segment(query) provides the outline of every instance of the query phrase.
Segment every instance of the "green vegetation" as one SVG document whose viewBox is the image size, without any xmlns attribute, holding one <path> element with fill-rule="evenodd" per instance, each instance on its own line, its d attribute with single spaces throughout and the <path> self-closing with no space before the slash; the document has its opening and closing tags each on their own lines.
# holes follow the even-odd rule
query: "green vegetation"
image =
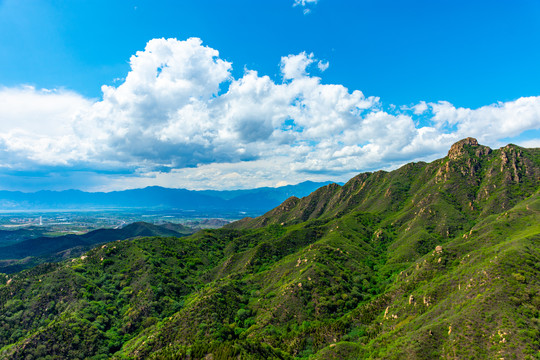
<svg viewBox="0 0 540 360">
<path fill-rule="evenodd" d="M 189 237 L 151 237 L 111 242 L 81 256 L 58 264 L 43 264 L 16 274 L 0 276 L 0 358 L 31 359 L 397 359 L 472 358 L 540 359 L 540 151 L 511 145 L 495 151 L 467 139 L 454 145 L 446 158 L 430 163 L 409 164 L 395 171 L 360 174 L 343 186 L 329 185 L 302 199 L 292 198 L 260 218 L 241 220 L 222 229 L 201 231 Z"/>
<path fill-rule="evenodd" d="M 134 222 L 120 229 L 99 229 L 80 235 L 71 234 L 55 237 L 40 237 L 23 240 L 11 245 L 0 248 L 0 272 L 8 273 L 12 273 L 33 267 L 39 264 L 47 262 L 57 262 L 69 258 L 78 257 L 96 245 L 116 240 L 122 240 L 135 237 L 146 236 L 183 236 L 191 234 L 196 231 L 178 224 L 168 224 L 158 225 L 142 222 Z"/>
</svg>

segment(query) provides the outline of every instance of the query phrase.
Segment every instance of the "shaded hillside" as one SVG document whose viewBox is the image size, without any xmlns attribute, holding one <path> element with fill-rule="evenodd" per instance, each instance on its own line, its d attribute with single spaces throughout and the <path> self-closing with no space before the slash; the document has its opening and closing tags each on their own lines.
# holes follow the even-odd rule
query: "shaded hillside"
<svg viewBox="0 0 540 360">
<path fill-rule="evenodd" d="M 10 273 L 22 270 L 46 261 L 58 261 L 81 254 L 97 244 L 137 237 L 160 236 L 183 236 L 194 233 L 193 230 L 178 224 L 170 224 L 158 225 L 142 222 L 137 222 L 128 225 L 120 229 L 99 229 L 80 235 L 71 234 L 55 237 L 42 237 L 34 238 L 18 242 L 12 245 L 0 247 L 0 272 Z"/>
<path fill-rule="evenodd" d="M 30 228 L 11 230 L 0 230 L 0 247 L 2 246 L 11 245 L 18 242 L 29 239 L 43 236 L 47 230 L 40 227 L 30 227 Z"/>
<path fill-rule="evenodd" d="M 534 359 L 540 357 L 540 151 L 510 145 L 495 151 L 477 144 L 473 138 L 456 143 L 445 158 L 434 162 L 409 164 L 395 171 L 360 174 L 344 185 L 329 185 L 304 198 L 292 198 L 263 216 L 234 223 L 223 229 L 202 231 L 182 239 L 155 237 L 114 242 L 92 250 L 84 256 L 58 265 L 45 265 L 5 278 L 5 285 L 0 287 L 0 353 L 4 358 L 179 359 L 439 359 L 499 358 Z"/>
</svg>

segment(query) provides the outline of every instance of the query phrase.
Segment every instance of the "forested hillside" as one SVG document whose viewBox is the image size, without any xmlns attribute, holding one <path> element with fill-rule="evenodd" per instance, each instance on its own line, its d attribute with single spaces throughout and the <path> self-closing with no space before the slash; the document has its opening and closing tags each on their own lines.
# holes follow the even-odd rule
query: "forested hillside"
<svg viewBox="0 0 540 360">
<path fill-rule="evenodd" d="M 130 238 L 145 236 L 172 236 L 181 237 L 194 233 L 194 230 L 179 224 L 174 224 L 170 223 L 166 224 L 158 225 L 142 222 L 136 222 L 119 229 L 99 229 L 80 235 L 70 234 L 54 237 L 49 237 L 45 236 L 23 240 L 11 245 L 0 247 L 0 272 L 9 274 L 29 268 L 45 262 L 56 262 L 81 255 L 96 245 L 116 240 L 124 240 Z"/>
<path fill-rule="evenodd" d="M 526 149 L 511 144 L 495 151 L 469 138 L 454 144 L 445 158 L 429 163 L 411 163 L 391 172 L 361 173 L 344 185 L 328 184 L 304 198 L 291 198 L 261 217 L 242 220 L 220 229 L 201 231 L 189 237 L 151 237 L 112 242 L 98 247 L 81 256 L 58 264 L 46 264 L 15 274 L 0 276 L 0 357 L 7 359 L 437 359 L 535 359 L 540 358 L 540 149 Z"/>
</svg>

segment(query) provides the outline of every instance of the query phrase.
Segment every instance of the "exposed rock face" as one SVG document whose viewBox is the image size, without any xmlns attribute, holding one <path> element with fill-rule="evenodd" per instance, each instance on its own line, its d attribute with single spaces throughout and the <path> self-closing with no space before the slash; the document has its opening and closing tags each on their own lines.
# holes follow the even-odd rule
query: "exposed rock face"
<svg viewBox="0 0 540 360">
<path fill-rule="evenodd" d="M 538 169 L 532 165 L 529 159 L 523 157 L 523 153 L 521 148 L 512 144 L 510 144 L 500 149 L 500 161 L 501 159 L 500 171 L 505 173 L 505 181 L 510 182 L 520 183 L 523 177 L 527 177 L 534 173 L 538 173 Z M 536 175 L 537 179 L 538 175 Z"/>
<path fill-rule="evenodd" d="M 479 157 L 479 156 L 486 155 L 491 153 L 491 149 L 487 146 L 479 145 L 478 141 L 474 138 L 469 137 L 459 141 L 452 145 L 448 153 L 448 157 L 453 160 L 454 160 L 468 153 L 467 149 L 471 147 L 478 148 L 475 151 L 475 155 Z"/>
<path fill-rule="evenodd" d="M 465 153 L 465 146 L 479 146 L 478 141 L 474 138 L 469 137 L 467 138 L 459 141 L 453 144 L 450 149 L 448 153 L 448 157 L 451 159 L 455 159 L 459 157 Z"/>
</svg>

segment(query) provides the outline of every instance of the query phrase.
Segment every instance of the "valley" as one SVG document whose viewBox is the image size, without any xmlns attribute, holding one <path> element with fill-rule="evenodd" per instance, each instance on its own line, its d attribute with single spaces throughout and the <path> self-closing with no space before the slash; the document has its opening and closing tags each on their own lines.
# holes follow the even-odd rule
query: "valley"
<svg viewBox="0 0 540 360">
<path fill-rule="evenodd" d="M 410 163 L 396 170 L 361 173 L 343 185 L 328 184 L 303 197 L 293 196 L 263 215 L 243 218 L 217 229 L 203 229 L 184 237 L 165 232 L 106 242 L 87 251 L 54 263 L 45 262 L 26 270 L 0 276 L 0 358 L 49 359 L 402 359 L 509 358 L 536 359 L 540 353 L 540 150 L 510 145 L 492 150 L 469 137 L 453 145 L 446 157 L 429 163 Z"/>
</svg>

